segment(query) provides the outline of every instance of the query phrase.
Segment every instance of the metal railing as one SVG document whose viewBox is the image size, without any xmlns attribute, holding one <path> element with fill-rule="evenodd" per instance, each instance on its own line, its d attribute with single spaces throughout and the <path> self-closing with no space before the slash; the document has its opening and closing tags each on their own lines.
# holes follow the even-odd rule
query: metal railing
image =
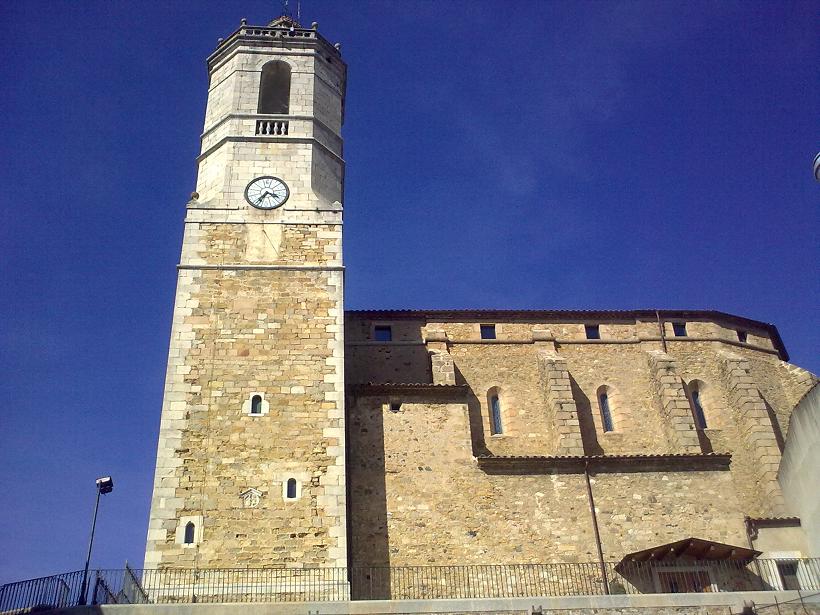
<svg viewBox="0 0 820 615">
<path fill-rule="evenodd" d="M 44 577 L 13 583 L 6 584 L 0 587 L 0 612 L 41 606 L 60 607 L 67 607 L 76 605 L 79 598 L 83 571 L 81 570 L 48 577 Z"/>
<path fill-rule="evenodd" d="M 694 560 L 611 563 L 606 564 L 609 586 L 605 588 L 599 562 L 538 564 L 324 568 L 153 569 L 91 570 L 89 603 L 94 604 L 131 603 L 258 602 L 304 602 L 388 599 L 462 599 L 631 594 L 801 590 L 820 591 L 820 559 L 793 559 L 789 560 L 719 561 Z M 79 601 L 82 571 L 3 585 L 0 589 L 0 612 L 33 607 L 73 606 Z"/>
</svg>

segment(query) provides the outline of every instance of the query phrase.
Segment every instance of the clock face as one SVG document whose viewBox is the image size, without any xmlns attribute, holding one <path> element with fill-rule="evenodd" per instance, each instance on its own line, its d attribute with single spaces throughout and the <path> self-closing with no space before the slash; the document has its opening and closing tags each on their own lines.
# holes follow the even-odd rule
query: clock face
<svg viewBox="0 0 820 615">
<path fill-rule="evenodd" d="M 248 185 L 245 191 L 245 197 L 249 204 L 260 209 L 272 209 L 280 206 L 285 203 L 289 196 L 289 189 L 285 183 L 280 179 L 272 176 L 264 176 L 252 180 Z"/>
</svg>

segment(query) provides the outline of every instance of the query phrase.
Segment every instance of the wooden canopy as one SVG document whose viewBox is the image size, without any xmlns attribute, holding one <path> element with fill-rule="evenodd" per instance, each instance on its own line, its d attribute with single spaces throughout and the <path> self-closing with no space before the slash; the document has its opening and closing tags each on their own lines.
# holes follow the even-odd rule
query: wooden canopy
<svg viewBox="0 0 820 615">
<path fill-rule="evenodd" d="M 689 558 L 695 560 L 734 560 L 747 561 L 758 557 L 762 552 L 743 547 L 693 537 L 627 554 L 622 559 L 616 566 L 616 571 L 627 564 L 650 562 L 671 562 L 684 558 Z"/>
</svg>

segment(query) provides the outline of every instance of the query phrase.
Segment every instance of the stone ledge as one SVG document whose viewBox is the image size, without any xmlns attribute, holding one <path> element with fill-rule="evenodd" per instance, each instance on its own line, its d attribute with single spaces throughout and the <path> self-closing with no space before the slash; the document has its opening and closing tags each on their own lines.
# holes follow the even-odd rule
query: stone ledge
<svg viewBox="0 0 820 615">
<path fill-rule="evenodd" d="M 581 473 L 587 468 L 598 473 L 609 472 L 636 472 L 713 470 L 728 471 L 732 455 L 728 453 L 681 453 L 676 454 L 573 455 L 559 456 L 480 456 L 476 458 L 480 469 L 490 474 L 531 474 L 559 472 L 564 473 Z"/>
<path fill-rule="evenodd" d="M 467 385 L 416 383 L 364 383 L 351 385 L 350 390 L 354 395 L 363 396 L 374 396 L 400 394 L 404 396 L 417 395 L 432 396 L 437 399 L 444 397 L 450 398 L 457 397 L 464 397 L 468 394 L 470 389 Z"/>
<path fill-rule="evenodd" d="M 320 148 L 338 162 L 344 164 L 344 159 L 337 153 L 333 151 L 316 138 L 312 137 L 268 136 L 263 136 L 249 135 L 245 136 L 237 135 L 229 135 L 222 138 L 206 149 L 195 159 L 197 165 L 218 149 L 227 143 L 297 143 L 315 146 Z"/>
</svg>

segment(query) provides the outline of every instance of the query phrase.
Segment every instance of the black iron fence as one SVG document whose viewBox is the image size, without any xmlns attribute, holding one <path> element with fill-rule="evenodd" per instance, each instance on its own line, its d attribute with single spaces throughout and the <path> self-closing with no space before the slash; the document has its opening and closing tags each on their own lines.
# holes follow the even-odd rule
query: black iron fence
<svg viewBox="0 0 820 615">
<path fill-rule="evenodd" d="M 494 565 L 373 567 L 334 568 L 192 569 L 98 570 L 90 572 L 88 598 L 89 604 L 139 603 L 248 602 L 298 602 L 387 599 L 457 599 L 630 594 L 802 590 L 820 591 L 820 559 L 790 559 L 786 560 L 722 561 L 696 560 L 607 563 L 603 569 L 598 562 Z M 74 606 L 80 601 L 82 570 L 0 586 L 0 612 L 33 607 Z"/>
</svg>

